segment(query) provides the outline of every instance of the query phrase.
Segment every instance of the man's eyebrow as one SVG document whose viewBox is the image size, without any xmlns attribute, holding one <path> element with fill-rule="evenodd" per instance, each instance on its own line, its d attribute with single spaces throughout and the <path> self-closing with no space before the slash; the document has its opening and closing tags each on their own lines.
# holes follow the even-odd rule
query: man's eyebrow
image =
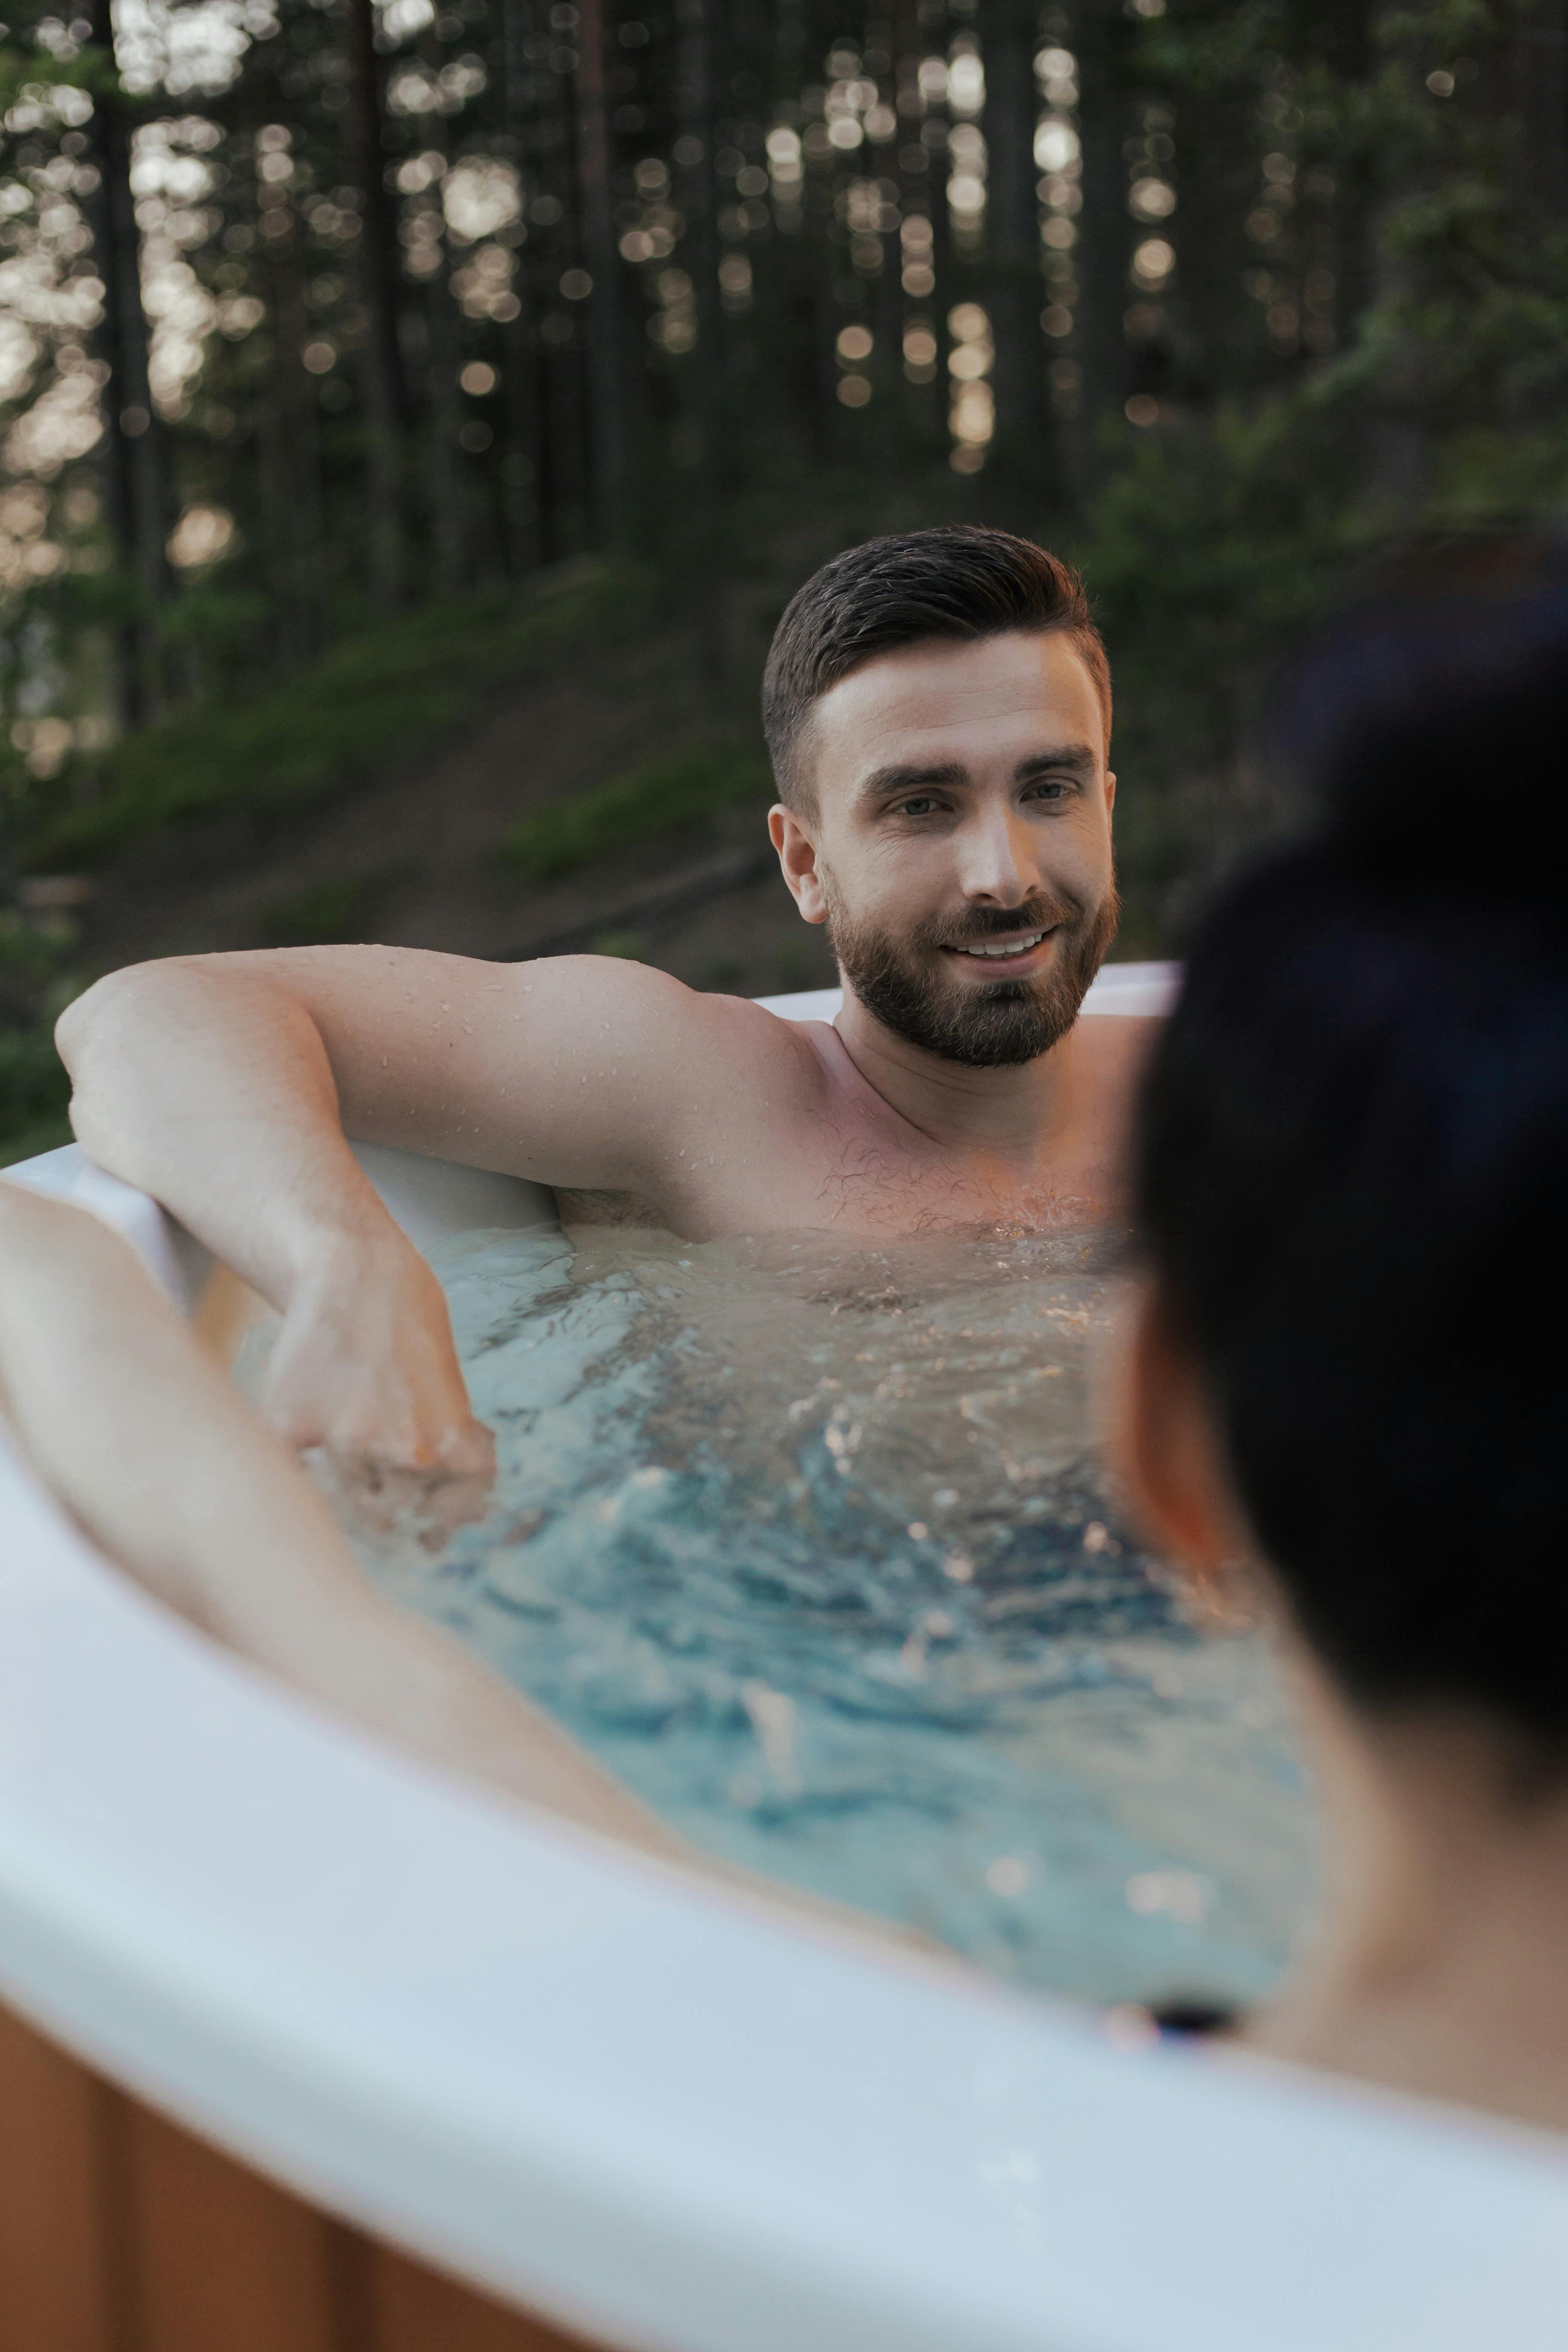
<svg viewBox="0 0 1568 2352">
<path fill-rule="evenodd" d="M 1086 744 L 1078 743 L 1056 747 L 1032 753 L 1018 763 L 1014 772 L 1014 781 L 1022 782 L 1050 770 L 1070 769 L 1089 775 L 1096 772 L 1100 757 L 1094 748 Z"/>
<path fill-rule="evenodd" d="M 960 761 L 929 764 L 894 764 L 876 771 L 863 780 L 858 790 L 857 798 L 863 802 L 881 798 L 891 793 L 938 785 L 963 785 L 970 781 L 968 771 Z"/>
</svg>

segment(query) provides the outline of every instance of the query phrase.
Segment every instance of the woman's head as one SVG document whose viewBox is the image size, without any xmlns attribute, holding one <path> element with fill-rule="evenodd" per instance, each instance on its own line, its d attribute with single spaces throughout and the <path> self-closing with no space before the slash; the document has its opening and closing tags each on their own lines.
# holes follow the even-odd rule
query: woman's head
<svg viewBox="0 0 1568 2352">
<path fill-rule="evenodd" d="M 1352 1702 L 1371 1714 L 1458 1711 L 1495 1724 L 1535 1776 L 1568 1777 L 1568 555 L 1549 544 L 1495 546 L 1391 593 L 1342 625 L 1299 671 L 1281 707 L 1279 739 L 1318 804 L 1310 831 L 1251 868 L 1226 890 L 1203 927 L 1142 1093 L 1134 1189 L 1149 1285 L 1144 1354 L 1124 1453 L 1167 1538 L 1196 1558 L 1246 1539 L 1276 1571 L 1299 1629 Z"/>
</svg>

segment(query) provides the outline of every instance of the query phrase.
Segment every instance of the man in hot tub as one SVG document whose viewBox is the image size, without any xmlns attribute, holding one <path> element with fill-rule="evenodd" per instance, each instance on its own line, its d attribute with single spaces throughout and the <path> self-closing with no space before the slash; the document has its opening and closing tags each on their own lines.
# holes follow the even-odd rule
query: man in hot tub
<svg viewBox="0 0 1568 2352">
<path fill-rule="evenodd" d="M 376 1470 L 482 1474 L 489 1439 L 471 1415 L 439 1286 L 358 1170 L 344 1134 L 517 1174 L 554 1187 L 567 1222 L 651 1222 L 695 1240 L 774 1228 L 826 1228 L 870 1236 L 1096 1216 L 1113 1196 L 1122 1116 L 1147 1023 L 1076 1019 L 1116 929 L 1109 666 L 1078 575 L 1038 547 L 997 530 L 950 527 L 871 541 L 830 562 L 793 599 L 766 666 L 763 712 L 780 797 L 769 822 L 784 876 L 806 922 L 826 925 L 847 986 L 837 1024 L 793 1023 L 626 960 L 577 956 L 504 966 L 410 949 L 346 946 L 168 960 L 110 975 L 70 1007 L 58 1026 L 78 1137 L 96 1162 L 154 1194 L 284 1315 L 267 1402 L 287 1438 Z"/>
</svg>

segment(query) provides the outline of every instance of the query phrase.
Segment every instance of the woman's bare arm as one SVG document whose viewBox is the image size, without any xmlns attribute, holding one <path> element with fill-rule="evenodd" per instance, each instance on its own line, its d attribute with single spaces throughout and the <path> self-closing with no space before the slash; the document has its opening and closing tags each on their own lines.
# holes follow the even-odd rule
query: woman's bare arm
<svg viewBox="0 0 1568 2352">
<path fill-rule="evenodd" d="M 889 1942 L 929 1948 L 924 1940 L 692 1852 L 552 1719 L 443 1634 L 378 1594 L 353 1558 L 321 1494 L 262 1420 L 226 1381 L 119 1236 L 87 1213 L 0 1178 L 0 1415 L 39 1477 L 94 1541 L 138 1584 L 277 1679 L 392 1743 L 571 1822 L 661 1859 L 688 1863 L 736 1894 L 884 1948 Z"/>
<path fill-rule="evenodd" d="M 273 1434 L 216 1368 L 120 1237 L 86 1213 L 0 1181 L 0 1412 L 39 1476 L 95 1542 L 146 1590 L 282 1681 L 391 1740 L 587 1827 L 668 1856 L 680 1852 L 676 1839 L 558 1727 L 447 1638 L 376 1593 L 348 1549 L 321 1496 Z"/>
</svg>

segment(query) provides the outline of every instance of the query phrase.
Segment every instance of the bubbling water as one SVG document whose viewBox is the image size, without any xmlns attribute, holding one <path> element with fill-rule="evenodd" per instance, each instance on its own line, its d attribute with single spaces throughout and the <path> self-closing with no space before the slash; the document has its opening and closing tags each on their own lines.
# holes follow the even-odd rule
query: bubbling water
<svg viewBox="0 0 1568 2352">
<path fill-rule="evenodd" d="M 1086 1357 L 1110 1308 L 1105 1237 L 990 1233 L 872 1247 L 817 1234 L 695 1245 L 641 1231 L 574 1244 L 556 1234 L 472 1235 L 437 1254 L 477 1412 L 497 1431 L 500 1465 L 491 1513 L 432 1559 L 410 1535 L 360 1538 L 372 1570 L 392 1591 L 465 1637 L 696 1844 L 805 1888 L 919 1927 L 1004 1975 L 1107 2001 L 1186 1992 L 1248 2000 L 1278 1975 L 1310 1895 L 1314 1828 L 1281 1699 L 1261 1644 L 1244 1631 L 1204 1631 L 1115 1519 L 1092 1456 Z"/>
</svg>

